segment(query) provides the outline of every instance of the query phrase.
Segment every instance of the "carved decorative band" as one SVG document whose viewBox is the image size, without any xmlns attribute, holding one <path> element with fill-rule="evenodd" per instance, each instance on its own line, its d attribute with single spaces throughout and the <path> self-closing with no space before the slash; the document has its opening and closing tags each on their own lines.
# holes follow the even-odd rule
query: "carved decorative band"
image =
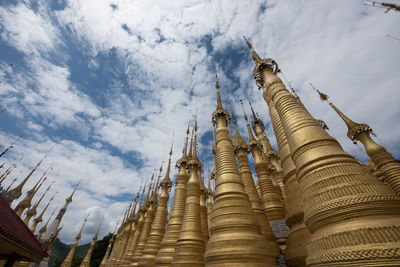
<svg viewBox="0 0 400 267">
<path fill-rule="evenodd" d="M 331 263 L 335 266 L 339 266 L 338 264 L 342 262 L 344 264 L 342 266 L 347 266 L 352 262 L 372 260 L 385 259 L 398 259 L 400 254 L 400 247 L 393 247 L 395 248 L 373 249 L 363 249 L 337 252 L 329 253 L 323 253 L 314 255 L 310 255 L 306 260 L 306 265 L 308 266 L 312 265 L 329 266 L 329 263 Z M 377 265 L 370 265 L 373 266 L 379 266 Z M 364 266 L 361 262 L 361 266 Z M 390 266 L 395 266 L 394 264 Z"/>
<path fill-rule="evenodd" d="M 229 140 L 231 142 L 229 131 L 226 129 L 222 130 L 217 130 L 216 135 L 217 144 L 220 141 L 225 140 Z"/>
<path fill-rule="evenodd" d="M 374 227 L 358 229 L 351 231 L 343 232 L 326 236 L 312 241 L 307 245 L 308 249 L 311 253 L 325 250 L 347 246 L 353 246 L 370 244 L 389 243 L 389 242 L 398 243 L 400 242 L 400 226 L 390 226 L 388 227 Z"/>
<path fill-rule="evenodd" d="M 370 207 L 367 212 L 373 212 L 375 206 L 380 209 L 380 213 L 388 214 L 392 214 L 394 212 L 398 214 L 398 210 L 394 210 L 392 211 L 394 203 L 399 205 L 399 198 L 394 195 L 371 195 L 349 198 L 333 201 L 323 205 L 313 206 L 309 206 L 308 203 L 304 203 L 304 220 L 309 228 L 314 228 L 309 230 L 314 230 L 323 224 L 320 223 L 324 222 L 327 223 L 326 218 L 331 216 L 333 211 L 335 212 L 337 221 L 344 214 L 348 217 L 354 216 L 358 216 L 361 214 L 357 211 L 360 209 L 365 210 L 367 206 Z M 387 202 L 383 207 L 381 204 Z M 335 221 L 331 218 L 331 222 Z M 387 208 L 383 210 L 384 206 Z"/>
<path fill-rule="evenodd" d="M 274 88 L 274 97 L 273 99 L 276 104 L 281 98 L 288 97 L 293 97 L 285 87 L 278 87 L 278 86 Z"/>
<path fill-rule="evenodd" d="M 340 147 L 340 144 L 335 140 L 321 140 L 323 141 L 318 141 L 310 143 L 309 143 L 298 148 L 292 155 L 293 162 L 294 161 L 299 157 L 299 156 L 307 151 L 318 147 L 325 146 L 335 146 Z"/>
<path fill-rule="evenodd" d="M 360 174 L 366 177 L 367 170 L 358 164 L 354 162 L 350 163 L 351 162 L 347 163 L 333 164 L 321 167 L 301 177 L 301 185 L 303 190 L 305 190 L 310 186 L 316 183 L 321 184 L 320 188 L 324 188 L 324 187 L 332 185 L 328 179 L 322 179 L 325 178 L 335 178 L 339 179 L 337 183 L 350 182 L 346 176 L 349 176 L 353 174 Z"/>
<path fill-rule="evenodd" d="M 327 187 L 325 191 L 318 190 L 312 191 L 308 189 L 305 195 L 304 200 L 308 204 L 306 205 L 313 206 L 322 203 L 341 198 L 346 197 L 354 198 L 354 197 L 367 194 L 376 195 L 380 195 L 385 194 L 390 195 L 390 190 L 378 183 L 373 184 L 369 184 L 363 183 L 359 180 L 355 180 L 347 184 L 343 184 L 334 186 Z"/>
</svg>

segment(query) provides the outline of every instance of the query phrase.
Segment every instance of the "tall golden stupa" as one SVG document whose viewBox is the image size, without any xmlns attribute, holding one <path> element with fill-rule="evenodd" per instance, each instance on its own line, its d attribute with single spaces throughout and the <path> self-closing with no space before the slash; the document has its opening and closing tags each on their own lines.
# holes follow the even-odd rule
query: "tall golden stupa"
<svg viewBox="0 0 400 267">
<path fill-rule="evenodd" d="M 384 147 L 374 142 L 370 135 L 374 133 L 368 125 L 353 122 L 329 100 L 327 95 L 317 90 L 320 98 L 328 103 L 344 121 L 348 129 L 347 134 L 351 140 L 362 143 L 372 162 L 367 166 L 344 151 L 340 143 L 328 133 L 319 120 L 312 117 L 298 96 L 289 91 L 279 77 L 281 70 L 273 59 L 260 57 L 246 39 L 254 64 L 253 75 L 268 110 L 277 144 L 277 150 L 272 145 L 262 122 L 250 102 L 245 106 L 242 100 L 236 99 L 242 104 L 247 131 L 246 135 L 240 132 L 234 111 L 224 108 L 220 90 L 221 86 L 216 75 L 216 109 L 212 114 L 213 145 L 210 149 L 214 159 L 214 169 L 204 178 L 204 168 L 198 153 L 198 133 L 197 114 L 190 134 L 191 123 L 187 126 L 182 157 L 175 163 L 179 173 L 175 179 L 170 178 L 173 145 L 170 150 L 168 164 L 164 175 L 161 164 L 157 175 L 153 174 L 148 185 L 144 185 L 125 212 L 124 218 L 111 239 L 101 266 L 304 266 L 332 267 L 347 266 L 400 266 L 400 165 Z M 56 234 L 61 219 L 72 198 L 73 192 L 54 222 L 40 239 L 49 242 Z M 62 266 L 70 266 L 74 252 L 81 234 L 81 229 L 71 250 Z M 16 208 L 19 214 L 30 207 L 31 196 L 28 195 Z M 98 231 L 94 237 L 88 253 L 82 266 L 89 266 L 91 253 Z M 13 201 L 20 193 L 20 185 L 9 195 L 8 202 Z M 33 195 L 45 180 L 40 179 L 30 191 Z M 36 213 L 36 203 L 26 220 L 27 224 Z M 34 220 L 33 231 L 42 216 L 43 212 Z M 249 107 L 253 120 L 248 118 L 246 111 Z M 168 202 L 171 197 L 172 206 L 169 213 Z M 215 188 L 211 187 L 210 179 L 214 180 Z M 176 185 L 171 195 L 173 180 Z M 208 188 L 204 183 L 208 177 Z M 248 136 L 248 142 L 242 136 Z"/>
<path fill-rule="evenodd" d="M 175 183 L 175 192 L 170 214 L 165 213 L 171 185 L 169 178 L 171 158 L 164 179 L 161 183 L 161 193 L 158 199 L 158 183 L 147 195 L 137 211 L 133 208 L 134 220 L 125 219 L 116 235 L 114 248 L 103 261 L 102 266 L 136 266 L 371 266 L 400 266 L 400 165 L 386 149 L 371 139 L 372 130 L 368 125 L 355 123 L 347 117 L 318 90 L 321 99 L 327 101 L 348 126 L 348 136 L 355 142 L 360 141 L 364 146 L 379 177 L 372 172 L 371 168 L 345 152 L 337 140 L 328 134 L 323 124 L 312 117 L 298 96 L 288 91 L 278 75 L 281 71 L 273 59 L 260 57 L 246 39 L 254 64 L 253 75 L 266 103 L 279 149 L 275 150 L 265 132 L 264 125 L 249 101 L 253 119 L 250 123 L 241 99 L 248 135 L 247 143 L 238 129 L 236 115 L 223 108 L 218 78 L 216 82 L 217 106 L 212 115 L 214 169 L 208 176 L 215 181 L 215 188 L 204 186 L 204 171 L 197 153 L 197 118 L 194 124 L 189 145 L 189 125 L 186 131 L 186 137 L 182 157 L 175 163 L 179 171 Z M 232 117 L 234 133 L 230 135 Z"/>
</svg>

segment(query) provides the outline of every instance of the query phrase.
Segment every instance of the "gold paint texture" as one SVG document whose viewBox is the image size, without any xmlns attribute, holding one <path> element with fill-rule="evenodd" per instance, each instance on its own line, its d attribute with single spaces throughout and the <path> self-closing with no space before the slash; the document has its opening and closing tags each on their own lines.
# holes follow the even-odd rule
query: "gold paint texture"
<svg viewBox="0 0 400 267">
<path fill-rule="evenodd" d="M 291 157 L 296 167 L 297 180 L 303 196 L 303 207 L 305 224 L 312 234 L 311 239 L 307 245 L 308 255 L 306 261 L 307 266 L 347 266 L 351 265 L 364 266 L 395 266 L 400 264 L 400 207 L 400 200 L 387 185 L 380 182 L 371 175 L 348 154 L 344 151 L 336 139 L 330 136 L 293 96 L 289 92 L 281 81 L 276 75 L 278 67 L 275 61 L 271 59 L 263 59 L 259 61 L 255 60 L 256 65 L 253 73 L 257 83 L 263 90 L 263 96 L 267 103 L 271 100 L 276 109 L 283 127 L 289 145 Z"/>
<path fill-rule="evenodd" d="M 239 173 L 252 206 L 255 215 L 261 228 L 261 232 L 265 239 L 270 249 L 274 254 L 278 259 L 279 255 L 279 249 L 265 213 L 259 196 L 256 189 L 251 170 L 248 160 L 247 151 L 248 146 L 242 137 L 237 127 L 235 116 L 232 111 L 232 116 L 234 124 L 235 130 L 234 138 L 233 143 L 234 151 L 238 159 L 239 165 Z"/>
<path fill-rule="evenodd" d="M 38 206 L 45 196 L 50 189 L 53 183 L 48 186 L 48 187 L 39 199 L 26 213 L 26 217 L 24 219 L 24 223 L 28 226 L 31 219 L 31 218 L 37 214 L 37 208 Z"/>
<path fill-rule="evenodd" d="M 160 180 L 162 170 L 162 166 L 161 165 L 159 172 L 156 185 L 155 186 L 151 197 L 149 198 L 148 203 L 149 206 L 144 216 L 144 220 L 141 233 L 136 246 L 132 259 L 129 266 L 137 266 L 141 258 L 149 236 L 154 219 L 155 213 L 157 209 L 159 178 Z"/>
<path fill-rule="evenodd" d="M 84 221 L 80 230 L 78 234 L 75 239 L 75 241 L 72 246 L 67 256 L 64 260 L 62 264 L 59 266 L 64 267 L 70 267 L 72 263 L 72 259 L 73 259 L 76 248 L 81 237 L 82 232 L 85 225 L 87 221 L 89 214 L 88 214 Z"/>
<path fill-rule="evenodd" d="M 129 211 L 131 207 L 131 204 L 127 210 L 126 209 L 125 215 L 120 228 L 118 232 L 116 240 L 115 249 L 113 249 L 114 253 L 112 258 L 110 262 L 110 266 L 118 266 L 123 262 L 121 262 L 123 257 L 124 249 L 126 245 L 128 238 L 129 233 L 131 229 L 131 227 L 129 223 Z"/>
<path fill-rule="evenodd" d="M 280 192 L 280 189 L 274 186 L 271 179 L 273 170 L 273 168 L 264 158 L 261 150 L 259 144 L 255 138 L 250 127 L 246 113 L 244 113 L 245 118 L 247 126 L 249 137 L 249 144 L 248 142 L 249 151 L 251 152 L 254 159 L 254 165 L 260 186 L 261 196 L 264 211 L 266 214 L 269 221 L 285 219 L 285 212 Z"/>
<path fill-rule="evenodd" d="M 289 146 L 278 114 L 272 102 L 270 100 L 268 103 L 271 120 L 280 153 L 281 164 L 283 169 L 283 179 L 287 196 L 285 210 L 286 208 L 286 224 L 289 226 L 290 230 L 286 243 L 286 248 L 284 252 L 285 261 L 290 266 L 305 266 L 305 262 L 307 255 L 306 245 L 310 239 L 311 234 L 305 225 L 303 219 L 304 215 L 302 205 L 303 207 L 303 201 L 296 177 L 296 168 L 291 158 Z"/>
<path fill-rule="evenodd" d="M 53 200 L 55 196 L 55 193 L 50 199 L 49 201 L 39 215 L 40 216 L 35 217 L 35 218 L 31 227 L 30 228 L 31 232 L 34 233 L 35 233 L 36 229 L 38 224 L 43 221 L 43 216 L 48 207 Z M 34 211 L 31 212 L 35 214 L 36 214 L 37 205 L 34 206 Z M 36 204 L 37 204 L 40 202 L 38 201 Z"/>
<path fill-rule="evenodd" d="M 171 147 L 169 159 L 166 173 L 164 178 L 161 182 L 162 191 L 159 198 L 154 220 L 146 245 L 143 251 L 143 254 L 139 262 L 138 266 L 154 266 L 156 255 L 160 248 L 161 244 L 165 231 L 168 211 L 167 208 L 169 197 L 169 191 L 172 185 L 172 183 L 169 177 L 170 175 L 170 171 L 172 151 L 172 145 Z"/>
<path fill-rule="evenodd" d="M 101 226 L 101 224 L 100 224 L 95 235 L 93 236 L 92 241 L 88 250 L 88 251 L 85 256 L 80 265 L 80 267 L 90 267 L 90 261 L 93 250 L 95 243 L 98 238 L 98 234 Z"/>
<path fill-rule="evenodd" d="M 37 169 L 41 164 L 46 157 L 47 156 L 43 157 L 31 171 L 24 179 L 19 185 L 8 191 L 7 189 L 7 197 L 6 201 L 11 205 L 13 201 L 19 198 L 22 194 L 22 189 L 25 184 Z M 21 215 L 23 210 L 16 213 L 20 216 Z M 31 194 L 28 194 L 27 197 L 29 198 Z M 18 211 L 17 207 L 16 206 L 16 211 Z"/>
<path fill-rule="evenodd" d="M 208 192 L 207 188 L 204 185 L 204 172 L 203 174 L 204 169 L 201 170 L 200 189 L 200 207 L 201 225 L 203 238 L 205 243 L 207 243 L 209 239 L 209 229 L 208 225 L 207 208 L 206 204 Z"/>
<path fill-rule="evenodd" d="M 178 175 L 175 181 L 176 186 L 175 189 L 174 199 L 165 234 L 161 243 L 161 247 L 156 256 L 155 263 L 156 266 L 169 266 L 172 262 L 174 255 L 176 245 L 182 225 L 186 200 L 186 187 L 188 176 L 186 169 L 187 159 L 187 150 L 189 129 L 188 127 L 187 133 L 183 155 L 181 159 L 177 161 L 176 166 L 179 170 Z"/>
<path fill-rule="evenodd" d="M 34 186 L 34 187 L 27 191 L 25 198 L 18 203 L 14 210 L 17 214 L 17 215 L 21 217 L 23 212 L 25 209 L 29 209 L 31 205 L 31 202 L 33 198 L 44 182 L 47 178 L 42 176 L 37 182 Z M 42 180 L 43 178 L 43 182 Z"/>
<path fill-rule="evenodd" d="M 217 170 L 215 184 L 215 188 L 213 210 L 211 217 L 211 234 L 210 239 L 206 246 L 206 251 L 204 255 L 204 261 L 206 266 L 235 266 L 247 264 L 251 266 L 275 266 L 275 255 L 270 249 L 264 237 L 262 236 L 260 227 L 254 213 L 238 170 L 229 131 L 229 113 L 222 108 L 218 81 L 216 85 L 217 91 L 217 109 L 213 114 L 213 121 L 216 125 L 216 162 Z"/>
<path fill-rule="evenodd" d="M 141 234 L 142 229 L 144 221 L 144 215 L 148 207 L 147 203 L 147 199 L 151 190 L 152 184 L 154 177 L 154 173 L 153 173 L 148 191 L 144 204 L 142 205 L 143 200 L 146 187 L 146 185 L 143 187 L 141 200 L 139 201 L 140 205 L 138 211 L 132 216 L 132 220 L 131 224 L 133 224 L 131 232 L 129 234 L 127 245 L 123 259 L 121 263 L 121 266 L 129 266 L 129 265 L 132 260 L 133 255 Z"/>
<path fill-rule="evenodd" d="M 197 120 L 194 129 L 195 133 L 193 147 L 190 147 L 189 154 L 188 166 L 190 174 L 187 184 L 186 201 L 183 222 L 177 243 L 173 260 L 171 266 L 204 266 L 203 257 L 205 246 L 201 225 L 200 206 L 200 185 L 198 176 L 201 166 L 200 162 L 197 155 Z"/>
<path fill-rule="evenodd" d="M 213 193 L 211 187 L 211 174 L 209 177 L 208 183 L 207 200 L 207 216 L 208 232 L 208 236 L 210 236 L 210 231 L 211 217 L 213 204 L 212 201 L 213 201 L 212 199 Z"/>
<path fill-rule="evenodd" d="M 275 151 L 266 135 L 264 125 L 262 121 L 258 118 L 252 106 L 250 100 L 249 102 L 253 116 L 253 120 L 251 124 L 254 131 L 261 147 L 261 150 L 265 159 L 270 166 L 272 165 L 273 167 L 271 171 L 272 173 L 272 181 L 274 186 L 278 186 L 280 190 L 280 195 L 283 199 L 284 203 L 286 202 L 286 193 L 284 188 L 283 175 L 283 170 L 281 166 L 281 162 L 277 151 Z"/>
<path fill-rule="evenodd" d="M 101 263 L 100 263 L 99 267 L 103 267 L 107 266 L 108 258 L 109 260 L 110 252 L 111 248 L 114 241 L 115 235 L 113 235 L 110 240 L 105 253 Z"/>
<path fill-rule="evenodd" d="M 328 100 L 328 96 L 324 94 L 317 90 L 319 94 L 321 99 L 328 102 L 331 107 L 335 110 L 345 123 L 348 129 L 347 136 L 356 144 L 357 141 L 359 141 L 363 144 L 366 152 L 376 166 L 382 173 L 386 181 L 397 195 L 400 196 L 400 165 L 388 151 L 382 146 L 378 144 L 371 138 L 370 134 L 376 135 L 367 124 L 362 123 L 362 124 L 354 122 L 345 115 L 332 103 Z"/>
</svg>

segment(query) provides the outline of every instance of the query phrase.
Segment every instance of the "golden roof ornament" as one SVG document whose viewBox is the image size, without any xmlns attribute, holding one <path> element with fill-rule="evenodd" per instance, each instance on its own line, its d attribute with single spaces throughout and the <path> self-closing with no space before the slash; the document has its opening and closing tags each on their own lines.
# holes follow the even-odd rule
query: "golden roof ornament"
<svg viewBox="0 0 400 267">
<path fill-rule="evenodd" d="M 33 224 L 30 228 L 31 232 L 33 232 L 34 233 L 38 224 L 43 221 L 43 217 L 44 213 L 47 209 L 50 204 L 53 200 L 56 194 L 54 194 L 50 199 L 48 203 L 47 203 L 45 207 L 39 215 L 40 216 L 38 216 L 34 219 L 34 223 Z M 50 219 L 52 215 L 48 218 Z M 54 213 L 55 209 L 53 212 Z"/>
<path fill-rule="evenodd" d="M 264 67 L 270 67 L 275 75 L 279 70 L 278 64 L 273 59 L 269 58 L 260 58 L 258 54 L 256 53 L 251 44 L 246 38 L 244 35 L 244 38 L 251 53 L 252 58 L 255 64 L 254 68 L 253 69 L 253 76 L 259 89 L 261 89 L 264 85 L 263 79 L 262 79 L 260 70 L 261 71 Z"/>
<path fill-rule="evenodd" d="M 233 143 L 234 148 L 234 152 L 237 153 L 237 150 L 241 148 L 247 151 L 248 147 L 245 141 L 241 135 L 238 129 L 237 124 L 236 118 L 234 112 L 233 107 L 231 107 L 232 118 L 234 125 L 234 130 L 235 128 Z"/>
<path fill-rule="evenodd" d="M 31 218 L 36 215 L 37 211 L 36 210 L 38 206 L 43 199 L 44 197 L 50 189 L 54 182 L 52 183 L 51 183 L 39 199 L 34 205 L 33 207 L 29 209 L 26 213 L 26 216 L 24 220 L 25 224 L 28 225 Z"/>
<path fill-rule="evenodd" d="M 135 198 L 134 199 L 135 204 L 134 205 L 131 211 L 130 218 L 133 219 L 133 217 L 134 217 L 136 213 L 136 209 L 138 201 L 140 194 L 140 192 L 142 189 L 141 185 L 137 193 Z"/>
<path fill-rule="evenodd" d="M 22 195 L 22 189 L 25 184 L 28 180 L 41 164 L 43 161 L 47 156 L 45 155 L 37 164 L 25 178 L 18 186 L 13 189 L 12 189 L 6 193 L 6 196 L 4 196 L 5 200 L 11 205 L 14 200 L 18 198 Z"/>
<path fill-rule="evenodd" d="M 272 146 L 268 138 L 265 133 L 265 128 L 263 123 L 261 119 L 260 119 L 256 116 L 250 100 L 249 99 L 249 103 L 254 119 L 252 122 L 252 126 L 255 133 L 261 146 L 262 151 L 265 158 L 272 161 L 271 163 L 273 164 L 277 171 L 281 171 L 282 170 L 280 166 L 279 157 L 278 153 Z"/>
<path fill-rule="evenodd" d="M 241 105 L 243 110 L 243 112 L 247 127 L 249 136 L 249 140 L 248 145 L 250 150 L 253 146 L 257 146 L 259 145 L 253 134 L 249 124 L 247 115 L 244 109 L 243 102 L 244 101 L 240 100 Z"/>
<path fill-rule="evenodd" d="M 46 181 L 47 177 L 44 177 L 45 174 L 43 174 L 43 175 L 37 182 L 34 186 L 34 187 L 27 191 L 25 198 L 19 202 L 17 206 L 16 206 L 14 210 L 21 218 L 22 213 L 31 206 L 31 202 L 33 198 L 36 193 L 40 188 L 45 181 Z"/>
<path fill-rule="evenodd" d="M 194 127 L 192 130 L 192 132 L 190 144 L 188 156 L 188 162 L 192 159 L 193 155 L 193 147 L 192 149 L 193 145 L 194 131 Z"/>
<path fill-rule="evenodd" d="M 176 162 L 176 167 L 179 169 L 183 162 L 187 163 L 188 157 L 187 153 L 188 139 L 190 131 L 189 129 L 190 119 L 187 128 L 185 142 L 184 141 L 184 146 L 182 154 L 183 154 L 181 158 Z"/>
<path fill-rule="evenodd" d="M 261 127 L 265 129 L 264 125 L 262 121 L 263 120 L 260 120 L 254 110 L 251 102 L 250 99 L 248 101 L 250 106 L 253 117 L 253 119 L 252 124 L 253 130 L 258 123 Z"/>
<path fill-rule="evenodd" d="M 44 233 L 47 229 L 48 224 L 50 221 L 52 217 L 57 209 L 57 208 L 56 206 L 46 222 L 43 226 L 39 231 L 39 233 L 37 239 L 40 240 L 41 240 L 41 238 Z"/>
<path fill-rule="evenodd" d="M 225 109 L 222 106 L 221 98 L 220 93 L 220 86 L 218 80 L 218 76 L 216 73 L 216 83 L 215 87 L 217 92 L 217 107 L 215 111 L 213 112 L 212 117 L 212 121 L 214 125 L 217 122 L 215 121 L 218 116 L 223 115 L 225 116 L 227 125 L 229 124 L 230 120 L 229 112 Z"/>
<path fill-rule="evenodd" d="M 257 137 L 260 148 L 263 156 L 266 161 L 268 166 L 268 170 L 270 171 L 271 179 L 274 186 L 279 186 L 280 190 L 277 192 L 283 203 L 281 204 L 286 205 L 286 193 L 284 187 L 283 175 L 283 171 L 281 166 L 281 162 L 277 151 L 273 148 L 267 136 L 266 135 L 264 126 L 261 120 L 256 117 L 252 105 L 249 99 L 249 104 L 255 119 L 252 123 L 253 129 Z"/>
<path fill-rule="evenodd" d="M 330 102 L 327 95 L 321 92 L 317 89 L 310 83 L 313 89 L 317 91 L 321 99 L 322 100 L 327 102 L 336 112 L 342 119 L 346 124 L 348 128 L 347 136 L 356 144 L 357 141 L 359 141 L 363 144 L 367 154 L 373 161 L 386 178 L 386 181 L 396 194 L 398 196 L 400 196 L 400 165 L 388 151 L 382 146 L 378 144 L 370 137 L 370 133 L 375 136 L 376 136 L 370 127 L 366 124 L 362 124 L 356 123 L 351 120 L 340 111 L 334 104 Z"/>
<path fill-rule="evenodd" d="M 333 103 L 329 101 L 329 99 L 328 95 L 321 92 L 317 89 L 316 90 L 315 86 L 310 83 L 309 83 L 312 88 L 319 94 L 320 98 L 322 101 L 326 101 L 336 112 L 342 119 L 345 123 L 348 128 L 347 136 L 352 140 L 355 145 L 358 141 L 357 136 L 362 132 L 366 132 L 370 133 L 375 136 L 376 136 L 374 131 L 366 124 L 362 123 L 363 124 L 356 123 L 350 119 L 339 110 Z"/>
<path fill-rule="evenodd" d="M 150 183 L 147 194 L 145 200 L 145 202 L 147 202 L 149 198 L 150 194 L 151 190 L 152 192 L 152 187 L 155 174 L 156 170 L 155 168 L 151 177 Z M 143 206 L 147 205 L 148 204 L 144 203 Z"/>
<path fill-rule="evenodd" d="M 80 180 L 76 185 L 73 190 L 71 194 L 66 200 L 68 202 L 72 202 L 72 198 L 76 191 L 76 190 L 79 186 L 82 180 Z"/>
<path fill-rule="evenodd" d="M 171 146 L 169 154 L 169 158 L 167 167 L 167 171 L 166 171 L 164 179 L 161 182 L 161 187 L 166 187 L 171 188 L 172 184 L 171 179 L 170 181 L 170 176 L 171 160 L 173 148 L 173 139 L 171 145 Z"/>
<path fill-rule="evenodd" d="M 200 170 L 201 166 L 201 163 L 199 159 L 198 160 L 197 149 L 197 129 L 198 131 L 197 124 L 197 115 L 196 113 L 196 117 L 194 129 L 194 137 L 193 150 L 193 154 L 191 158 L 188 163 L 188 166 L 191 167 L 193 165 L 197 165 L 197 166 Z"/>
</svg>

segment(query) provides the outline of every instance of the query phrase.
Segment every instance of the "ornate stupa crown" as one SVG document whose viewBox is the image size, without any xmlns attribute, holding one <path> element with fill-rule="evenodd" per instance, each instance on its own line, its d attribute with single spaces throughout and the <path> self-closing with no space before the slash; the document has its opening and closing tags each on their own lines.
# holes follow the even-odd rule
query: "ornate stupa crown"
<svg viewBox="0 0 400 267">
<path fill-rule="evenodd" d="M 188 163 L 188 166 L 196 166 L 199 168 L 201 168 L 201 163 L 199 159 L 198 160 L 197 151 L 197 129 L 198 131 L 197 122 L 197 115 L 196 113 L 196 117 L 194 129 L 194 134 L 193 149 L 193 153 L 191 158 Z"/>
<path fill-rule="evenodd" d="M 71 194 L 66 200 L 68 202 L 72 202 L 72 198 L 76 191 L 76 190 L 80 184 L 81 181 L 79 181 L 74 188 Z"/>
<path fill-rule="evenodd" d="M 215 124 L 216 122 L 216 118 L 220 116 L 224 116 L 228 124 L 230 120 L 230 117 L 229 112 L 225 109 L 223 108 L 220 93 L 220 86 L 218 80 L 218 76 L 216 73 L 216 83 L 215 87 L 217 91 L 217 107 L 215 111 L 213 112 L 212 117 L 212 123 Z"/>
<path fill-rule="evenodd" d="M 258 146 L 258 142 L 255 138 L 253 134 L 249 124 L 247 115 L 244 109 L 243 102 L 244 101 L 240 100 L 241 105 L 243 110 L 244 116 L 248 130 L 249 137 L 248 148 L 250 149 L 255 146 Z"/>
<path fill-rule="evenodd" d="M 186 136 L 185 140 L 184 145 L 182 156 L 179 160 L 178 159 L 175 166 L 178 168 L 180 168 L 182 164 L 187 164 L 188 158 L 187 154 L 188 140 L 189 135 L 190 131 L 189 127 L 190 121 L 189 119 L 189 121 L 186 132 Z"/>
<path fill-rule="evenodd" d="M 354 144 L 356 144 L 358 140 L 358 135 L 363 132 L 371 133 L 371 134 L 375 136 L 376 135 L 375 133 L 370 126 L 364 123 L 357 123 L 353 121 L 350 119 L 335 106 L 329 99 L 328 95 L 319 91 L 319 90 L 315 88 L 315 86 L 310 83 L 309 83 L 312 88 L 318 93 L 320 98 L 322 101 L 326 101 L 337 113 L 342 119 L 345 123 L 348 129 L 347 134 L 348 137 L 352 140 Z"/>
<path fill-rule="evenodd" d="M 272 69 L 274 74 L 277 74 L 279 70 L 278 65 L 276 61 L 270 58 L 268 58 L 262 59 L 256 52 L 253 48 L 251 44 L 246 38 L 244 35 L 244 38 L 251 53 L 252 58 L 255 64 L 254 68 L 253 69 L 253 76 L 259 89 L 263 88 L 263 83 L 264 83 L 261 76 L 261 69 L 265 67 L 268 67 Z"/>
<path fill-rule="evenodd" d="M 235 130 L 233 142 L 232 142 L 234 149 L 234 151 L 236 154 L 239 149 L 243 149 L 247 151 L 248 147 L 245 141 L 241 135 L 238 129 L 237 124 L 236 118 L 232 106 L 231 108 L 232 118 L 234 125 Z"/>
<path fill-rule="evenodd" d="M 253 117 L 253 121 L 251 123 L 254 130 L 256 125 L 260 125 L 263 129 L 265 129 L 264 125 L 262 121 L 262 120 L 259 119 L 253 108 L 250 100 L 248 100 L 251 110 Z"/>
<path fill-rule="evenodd" d="M 172 183 L 170 179 L 170 171 L 171 161 L 173 146 L 173 141 L 172 141 L 170 150 L 169 155 L 168 165 L 167 168 L 164 179 L 161 182 L 161 187 L 166 187 L 171 188 L 172 184 Z"/>
</svg>

